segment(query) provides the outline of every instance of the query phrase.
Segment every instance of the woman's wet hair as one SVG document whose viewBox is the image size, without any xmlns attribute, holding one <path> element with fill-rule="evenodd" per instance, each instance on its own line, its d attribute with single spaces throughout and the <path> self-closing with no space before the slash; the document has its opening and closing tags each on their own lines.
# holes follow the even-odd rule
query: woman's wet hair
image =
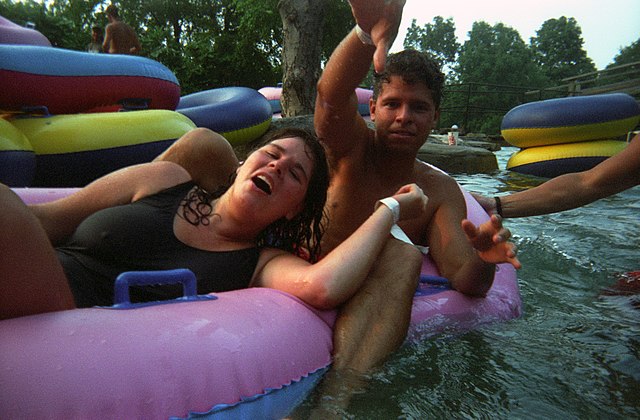
<svg viewBox="0 0 640 420">
<path fill-rule="evenodd" d="M 389 83 L 391 76 L 399 76 L 407 83 L 411 85 L 422 83 L 431 91 L 432 98 L 436 107 L 439 108 L 441 103 L 445 79 L 438 62 L 426 53 L 411 49 L 408 49 L 389 55 L 386 61 L 384 72 L 374 74 L 374 89 L 373 98 L 376 99 L 381 92 L 385 83 Z"/>
<path fill-rule="evenodd" d="M 268 226 L 258 239 L 258 244 L 280 248 L 303 256 L 307 253 L 310 260 L 315 263 L 320 255 L 320 243 L 325 228 L 324 223 L 325 215 L 324 211 L 329 183 L 329 171 L 324 148 L 312 131 L 300 128 L 291 127 L 278 130 L 269 135 L 262 146 L 275 140 L 283 138 L 299 138 L 303 140 L 307 154 L 313 162 L 313 169 L 310 177 L 302 211 L 292 219 L 288 220 L 284 217 Z"/>
<path fill-rule="evenodd" d="M 257 243 L 259 247 L 267 246 L 279 248 L 306 257 L 314 263 L 320 255 L 320 243 L 325 228 L 324 223 L 325 215 L 324 210 L 329 182 L 329 171 L 324 148 L 312 131 L 300 128 L 290 127 L 274 131 L 267 136 L 251 153 L 278 139 L 289 138 L 299 138 L 304 142 L 306 153 L 314 163 L 304 201 L 304 206 L 300 213 L 290 220 L 283 217 L 270 225 L 257 237 Z M 210 223 L 209 217 L 213 211 L 211 201 L 225 193 L 236 179 L 235 170 L 230 176 L 228 184 L 211 193 L 197 186 L 189 193 L 181 203 L 180 216 L 193 225 L 206 225 Z"/>
</svg>

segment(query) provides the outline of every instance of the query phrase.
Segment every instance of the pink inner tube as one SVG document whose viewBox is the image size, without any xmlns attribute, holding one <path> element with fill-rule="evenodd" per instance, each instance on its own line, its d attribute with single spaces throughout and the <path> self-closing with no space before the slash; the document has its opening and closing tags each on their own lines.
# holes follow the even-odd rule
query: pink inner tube
<svg viewBox="0 0 640 420">
<path fill-rule="evenodd" d="M 215 294 L 217 300 L 161 304 L 133 309 L 89 308 L 29 316 L 0 322 L 0 418 L 105 418 L 186 416 L 190 413 L 223 413 L 237 417 L 284 417 L 305 395 L 297 395 L 286 401 L 284 411 L 278 411 L 269 403 L 301 383 L 324 372 L 331 365 L 332 333 L 335 311 L 317 311 L 290 295 L 273 289 L 253 288 Z M 521 315 L 521 303 L 515 270 L 507 263 L 498 267 L 492 289 L 485 298 L 472 298 L 437 284 L 421 283 L 414 300 L 407 343 L 425 339 L 443 331 L 463 331 L 496 321 L 515 318 Z M 40 203 L 66 196 L 78 189 L 13 188 L 26 203 Z M 463 190 L 470 219 L 478 225 L 489 217 L 467 192 Z M 424 276 L 437 276 L 438 272 L 430 258 L 426 256 L 423 268 Z M 260 402 L 265 403 L 249 414 L 242 410 Z"/>
<path fill-rule="evenodd" d="M 280 99 L 282 91 L 282 87 L 264 87 L 257 90 L 270 102 L 273 112 L 275 118 L 281 118 L 281 108 Z M 369 108 L 369 100 L 373 94 L 373 90 L 361 88 L 356 88 L 355 92 L 358 100 L 358 112 L 363 116 L 368 117 L 370 113 Z"/>
<path fill-rule="evenodd" d="M 36 45 L 50 47 L 51 45 L 50 41 L 41 33 L 34 29 L 23 27 L 1 16 L 0 17 L 0 44 L 11 44 L 32 45 Z"/>
</svg>

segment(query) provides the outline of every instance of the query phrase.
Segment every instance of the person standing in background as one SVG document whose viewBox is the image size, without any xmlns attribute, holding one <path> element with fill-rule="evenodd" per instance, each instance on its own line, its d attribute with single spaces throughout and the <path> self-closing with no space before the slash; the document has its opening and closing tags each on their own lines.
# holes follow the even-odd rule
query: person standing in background
<svg viewBox="0 0 640 420">
<path fill-rule="evenodd" d="M 103 35 L 103 31 L 102 27 L 98 26 L 93 26 L 91 36 L 92 40 L 87 47 L 87 51 L 91 53 L 102 53 L 102 46 L 104 38 Z"/>
<path fill-rule="evenodd" d="M 118 54 L 127 54 L 138 55 L 141 51 L 141 46 L 138 38 L 133 28 L 127 24 L 120 20 L 119 13 L 117 7 L 113 4 L 107 7 L 106 12 L 109 23 L 106 27 L 105 32 L 105 38 L 102 47 L 103 51 L 107 53 Z"/>
</svg>

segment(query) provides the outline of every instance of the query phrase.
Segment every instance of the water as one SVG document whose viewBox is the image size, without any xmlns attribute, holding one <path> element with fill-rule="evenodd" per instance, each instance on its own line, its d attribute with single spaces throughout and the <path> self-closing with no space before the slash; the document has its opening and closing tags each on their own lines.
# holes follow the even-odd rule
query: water
<svg viewBox="0 0 640 420">
<path fill-rule="evenodd" d="M 640 300 L 640 296 L 602 296 L 601 291 L 616 282 L 618 273 L 640 270 L 640 186 L 579 209 L 551 215 L 506 220 L 514 236 L 523 268 L 517 273 L 525 312 L 520 319 L 494 324 L 469 332 L 442 335 L 415 345 L 403 347 L 371 378 L 366 392 L 355 395 L 342 417 L 358 419 L 482 419 L 621 419 L 640 418 L 640 308 L 633 308 Z M 491 175 L 458 175 L 454 177 L 468 190 L 490 196 L 519 190 L 539 184 L 542 180 L 505 171 L 506 161 L 516 148 L 504 148 L 496 153 L 501 171 Z"/>
</svg>

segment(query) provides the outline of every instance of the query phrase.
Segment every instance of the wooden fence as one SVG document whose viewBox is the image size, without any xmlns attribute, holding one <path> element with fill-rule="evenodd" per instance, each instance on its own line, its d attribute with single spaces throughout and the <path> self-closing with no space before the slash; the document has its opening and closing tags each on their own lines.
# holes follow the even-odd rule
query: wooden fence
<svg viewBox="0 0 640 420">
<path fill-rule="evenodd" d="M 445 101 L 441 109 L 442 114 L 441 121 L 445 123 L 455 120 L 457 124 L 467 128 L 469 121 L 472 117 L 491 115 L 503 115 L 515 106 L 523 103 L 561 97 L 621 92 L 626 93 L 636 98 L 640 103 L 640 61 L 631 63 L 564 79 L 560 85 L 542 89 L 527 87 L 476 83 L 450 84 L 445 87 Z M 457 99 L 454 103 L 447 101 L 447 94 L 454 94 Z M 478 99 L 500 95 L 500 101 Z M 499 101 L 500 106 L 493 105 Z"/>
</svg>

